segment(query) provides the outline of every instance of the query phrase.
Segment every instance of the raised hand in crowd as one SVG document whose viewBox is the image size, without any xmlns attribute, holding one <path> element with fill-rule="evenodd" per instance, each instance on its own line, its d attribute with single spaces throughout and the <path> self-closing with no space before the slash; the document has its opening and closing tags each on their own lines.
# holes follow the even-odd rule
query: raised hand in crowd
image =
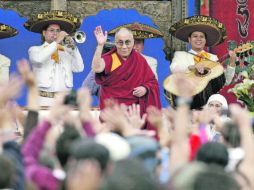
<svg viewBox="0 0 254 190">
<path fill-rule="evenodd" d="M 77 93 L 77 101 L 80 113 L 80 117 L 83 122 L 89 122 L 93 123 L 95 119 L 94 118 L 91 113 L 90 108 L 91 108 L 92 98 L 90 94 L 89 89 L 85 88 L 80 88 Z"/>
<path fill-rule="evenodd" d="M 17 62 L 17 67 L 20 74 L 24 82 L 27 86 L 28 87 L 27 100 L 27 107 L 28 111 L 26 119 L 23 126 L 24 126 L 24 138 L 26 138 L 33 128 L 37 125 L 39 116 L 39 112 L 38 112 L 40 107 L 39 104 L 39 93 L 37 85 L 37 80 L 36 82 L 35 76 L 31 69 L 27 60 L 23 59 Z"/>
<path fill-rule="evenodd" d="M 244 186 L 248 185 L 249 189 L 254 189 L 254 171 L 249 168 L 254 168 L 254 151 L 253 153 L 254 147 L 254 143 L 252 125 L 252 121 L 248 112 L 248 111 L 240 107 L 240 106 L 236 104 L 234 105 L 230 105 L 230 110 L 232 117 L 232 118 L 236 123 L 239 128 L 240 135 L 241 141 L 241 146 L 243 149 L 245 154 L 243 159 L 238 167 L 238 172 L 244 175 L 245 175 L 246 184 L 245 185 L 241 184 L 243 180 L 241 180 L 239 185 Z"/>
<path fill-rule="evenodd" d="M 126 115 L 126 106 L 124 105 L 119 105 L 115 103 L 114 105 L 107 107 L 102 111 L 101 116 L 102 120 L 106 122 L 111 128 L 114 131 L 118 132 L 123 136 L 143 135 L 146 135 L 151 136 L 155 135 L 154 131 L 151 131 L 143 130 L 139 128 L 137 128 L 130 123 L 129 120 Z"/>
<path fill-rule="evenodd" d="M 140 106 L 137 104 L 133 104 L 129 106 L 127 107 L 129 108 L 125 107 L 127 108 L 126 111 L 126 115 L 128 119 L 131 126 L 135 128 L 140 129 L 144 126 L 146 120 L 147 114 L 143 114 L 142 118 L 141 116 L 140 111 Z M 123 107 L 125 106 L 123 105 L 122 105 Z"/>
<path fill-rule="evenodd" d="M 181 96 L 178 98 L 177 103 L 177 109 L 175 115 L 174 125 L 174 129 L 172 133 L 171 153 L 170 160 L 171 172 L 173 173 L 175 172 L 180 168 L 184 166 L 188 163 L 190 155 L 190 148 L 188 140 L 189 140 L 188 135 L 188 129 L 190 126 L 191 122 L 190 115 L 190 111 L 189 107 L 191 102 L 192 97 L 191 99 L 192 90 L 194 89 L 195 83 L 193 82 L 188 80 L 183 74 L 180 73 L 176 75 L 175 76 L 174 80 L 177 85 L 178 91 Z M 180 157 L 178 156 L 181 155 Z"/>
<path fill-rule="evenodd" d="M 67 105 L 64 104 L 64 99 L 66 95 L 66 93 L 60 93 L 62 94 L 57 94 L 57 95 L 53 104 L 51 108 L 50 109 L 48 116 L 48 121 L 52 123 L 50 124 L 55 124 L 57 122 L 62 120 L 65 116 L 65 115 L 69 114 L 70 109 L 71 111 L 71 106 Z"/>
<path fill-rule="evenodd" d="M 7 109 L 7 107 L 0 110 L 0 144 L 9 141 L 16 140 L 15 135 L 14 133 L 15 129 L 13 125 L 12 115 L 11 112 L 13 111 L 9 105 Z"/>
<path fill-rule="evenodd" d="M 194 89 L 195 89 L 194 87 L 198 84 L 193 81 L 188 79 L 183 73 L 177 73 L 178 74 L 174 75 L 174 78 L 173 79 L 175 84 L 179 84 L 176 86 L 178 91 L 180 95 L 180 97 L 186 98 L 190 98 L 192 95 Z"/>
<path fill-rule="evenodd" d="M 17 123 L 19 122 L 23 124 L 25 116 L 19 106 L 14 102 L 12 101 L 14 100 L 18 97 L 19 97 L 21 90 L 22 86 L 22 82 L 18 76 L 17 75 L 13 75 L 10 77 L 10 81 L 8 83 L 2 84 L 0 86 L 0 91 L 1 95 L 0 100 L 0 105 L 2 109 L 10 114 L 11 118 L 12 132 L 14 133 L 15 130 L 20 133 L 21 131 L 18 130 L 18 128 Z"/>
<path fill-rule="evenodd" d="M 4 107 L 9 100 L 14 100 L 18 97 L 19 97 L 22 87 L 22 80 L 16 75 L 12 75 L 8 83 L 0 84 L 0 95 L 1 93 L 0 100 L 0 106 L 3 107 Z"/>
<path fill-rule="evenodd" d="M 23 80 L 28 87 L 37 87 L 36 79 L 35 78 L 34 74 L 31 70 L 30 65 L 29 67 L 29 63 L 26 59 L 22 59 L 17 62 L 17 67 L 20 74 Z"/>
<path fill-rule="evenodd" d="M 172 138 L 172 124 L 167 119 L 164 115 L 164 112 L 170 112 L 167 110 L 168 111 L 163 110 L 159 110 L 159 109 L 153 106 L 149 106 L 147 110 L 148 116 L 148 121 L 154 126 L 158 129 L 159 140 L 161 147 L 170 147 L 170 145 Z"/>
<path fill-rule="evenodd" d="M 103 121 L 105 121 L 106 124 L 109 125 L 112 130 L 121 133 L 123 136 L 126 129 L 131 128 L 131 127 L 125 113 L 125 110 L 122 108 L 116 103 L 110 106 L 109 106 L 101 112 L 101 117 Z"/>
</svg>

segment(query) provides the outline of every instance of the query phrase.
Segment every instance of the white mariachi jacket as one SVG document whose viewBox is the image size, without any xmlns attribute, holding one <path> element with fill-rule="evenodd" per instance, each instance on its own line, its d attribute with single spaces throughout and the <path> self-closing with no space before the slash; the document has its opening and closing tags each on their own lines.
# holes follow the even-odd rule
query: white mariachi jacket
<svg viewBox="0 0 254 190">
<path fill-rule="evenodd" d="M 83 60 L 79 51 L 77 47 L 75 50 L 69 50 L 65 47 L 65 51 L 58 51 L 59 57 L 59 63 L 55 63 L 54 59 L 51 59 L 51 55 L 57 50 L 57 43 L 53 41 L 50 45 L 46 42 L 40 46 L 36 46 L 30 47 L 28 52 L 30 61 L 36 76 L 39 88 L 47 89 L 54 85 L 53 82 L 57 82 L 59 86 L 64 85 L 63 89 L 57 87 L 57 91 L 66 90 L 65 87 L 68 89 L 73 87 L 73 72 L 82 72 L 84 68 Z M 64 81 L 60 81 L 54 77 L 57 76 L 57 72 L 61 72 L 61 75 L 63 75 Z"/>
<path fill-rule="evenodd" d="M 179 72 L 184 72 L 188 71 L 188 67 L 192 65 L 195 65 L 194 59 L 194 55 L 192 54 L 196 54 L 198 53 L 191 49 L 189 52 L 191 52 L 190 53 L 183 51 L 176 51 L 174 55 L 173 59 L 170 65 L 170 69 L 172 73 Z M 226 85 L 230 84 L 234 76 L 235 72 L 235 67 L 227 66 L 226 70 L 224 71 L 226 79 Z M 209 53 L 210 57 L 209 59 L 213 61 L 218 61 L 218 57 L 216 55 Z"/>
</svg>

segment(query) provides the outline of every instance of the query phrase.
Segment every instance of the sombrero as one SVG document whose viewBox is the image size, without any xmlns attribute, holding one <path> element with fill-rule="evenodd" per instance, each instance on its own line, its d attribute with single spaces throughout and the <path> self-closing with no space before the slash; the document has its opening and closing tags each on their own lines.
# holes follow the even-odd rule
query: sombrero
<svg viewBox="0 0 254 190">
<path fill-rule="evenodd" d="M 51 24 L 56 24 L 60 25 L 61 29 L 67 32 L 67 33 L 71 33 L 75 31 L 76 29 L 80 27 L 81 23 L 81 19 L 78 18 L 69 13 L 69 12 L 57 10 L 52 10 L 54 11 L 45 12 L 37 14 L 34 18 L 32 18 L 25 23 L 24 26 L 27 30 L 38 33 L 41 33 L 45 28 L 47 26 Z"/>
<path fill-rule="evenodd" d="M 175 37 L 183 41 L 188 42 L 188 37 L 190 33 L 197 31 L 201 32 L 206 33 L 207 37 L 206 41 L 206 45 L 211 47 L 219 44 L 223 42 L 227 38 L 227 34 L 225 26 L 222 23 L 215 19 L 211 17 L 205 16 L 193 16 L 184 19 L 172 25 L 169 30 L 170 34 Z"/>
<path fill-rule="evenodd" d="M 128 24 L 122 25 L 111 30 L 108 34 L 111 35 L 115 35 L 116 32 L 121 28 L 126 28 L 132 31 L 134 38 L 139 39 L 154 38 L 158 38 L 163 37 L 163 33 L 159 30 L 155 28 L 148 25 L 135 22 L 135 23 Z"/>
<path fill-rule="evenodd" d="M 0 23 L 0 39 L 7 38 L 14 36 L 18 34 L 18 31 L 10 26 L 9 26 L 5 24 Z"/>
</svg>

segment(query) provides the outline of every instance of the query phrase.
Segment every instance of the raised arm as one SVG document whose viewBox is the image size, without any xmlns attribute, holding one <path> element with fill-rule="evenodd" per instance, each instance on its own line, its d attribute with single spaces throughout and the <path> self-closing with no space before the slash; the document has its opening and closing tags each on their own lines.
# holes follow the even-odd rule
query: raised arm
<svg viewBox="0 0 254 190">
<path fill-rule="evenodd" d="M 27 60 L 23 59 L 17 62 L 17 67 L 20 73 L 22 78 L 27 86 L 28 90 L 27 99 L 27 106 L 28 112 L 24 126 L 24 138 L 28 137 L 27 136 L 31 131 L 37 124 L 39 115 L 38 110 L 39 112 L 39 102 L 38 98 L 39 98 L 37 83 L 36 82 L 35 77 L 29 66 L 29 64 Z"/>
<path fill-rule="evenodd" d="M 170 161 L 171 173 L 173 173 L 188 163 L 190 155 L 190 148 L 188 134 L 188 126 L 189 128 L 191 122 L 190 118 L 189 105 L 192 98 L 191 97 L 192 91 L 194 87 L 196 84 L 191 81 L 190 81 L 183 75 L 179 73 L 177 76 L 176 74 L 174 79 L 177 84 L 180 84 L 177 86 L 181 96 L 179 98 L 178 96 L 177 105 L 177 111 L 176 109 L 174 124 L 175 124 L 174 129 L 172 133 L 172 137 L 171 150 Z"/>
<path fill-rule="evenodd" d="M 251 120 L 248 112 L 240 107 L 239 105 L 231 105 L 230 108 L 231 113 L 233 118 L 238 125 L 241 139 L 241 145 L 245 153 L 245 155 L 242 161 L 239 166 L 239 170 L 247 177 L 250 183 L 251 187 L 250 189 L 254 189 L 254 171 L 249 168 L 253 168 L 254 164 L 254 151 L 253 153 L 254 147 L 254 142 L 252 128 L 251 124 Z"/>
<path fill-rule="evenodd" d="M 107 38 L 107 34 L 106 30 L 104 35 L 102 28 L 100 27 L 102 26 L 97 26 L 95 30 L 94 29 L 94 34 L 96 38 L 98 44 L 93 57 L 92 64 L 92 70 L 96 73 L 101 73 L 105 68 L 105 62 L 101 57 L 103 49 L 104 44 L 106 43 Z"/>
</svg>

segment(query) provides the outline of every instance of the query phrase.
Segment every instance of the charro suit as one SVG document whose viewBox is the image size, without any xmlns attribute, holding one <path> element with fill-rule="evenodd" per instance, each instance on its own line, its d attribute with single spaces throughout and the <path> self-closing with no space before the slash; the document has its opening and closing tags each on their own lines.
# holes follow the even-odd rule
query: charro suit
<svg viewBox="0 0 254 190">
<path fill-rule="evenodd" d="M 189 70 L 188 67 L 192 65 L 195 65 L 194 59 L 194 55 L 192 54 L 196 54 L 198 53 L 191 49 L 189 52 L 191 52 L 190 53 L 183 51 L 176 51 L 173 58 L 172 62 L 170 65 L 170 69 L 172 73 L 179 72 L 185 72 Z M 226 84 L 230 84 L 234 76 L 235 72 L 235 67 L 227 66 L 226 70 L 224 71 L 226 79 Z M 216 55 L 209 53 L 210 57 L 209 59 L 213 61 L 218 61 L 218 57 Z"/>
<path fill-rule="evenodd" d="M 84 67 L 83 61 L 79 51 L 77 48 L 75 50 L 71 50 L 67 48 L 63 51 L 58 51 L 59 59 L 58 63 L 51 57 L 53 53 L 57 50 L 57 43 L 53 41 L 50 45 L 46 42 L 40 46 L 34 46 L 30 48 L 28 52 L 31 63 L 37 79 L 39 89 L 43 91 L 50 92 L 57 92 L 68 91 L 72 89 L 73 85 L 73 72 L 79 72 L 83 71 Z M 52 98 L 41 97 L 41 105 L 46 106 L 50 106 L 52 102 Z"/>
</svg>

